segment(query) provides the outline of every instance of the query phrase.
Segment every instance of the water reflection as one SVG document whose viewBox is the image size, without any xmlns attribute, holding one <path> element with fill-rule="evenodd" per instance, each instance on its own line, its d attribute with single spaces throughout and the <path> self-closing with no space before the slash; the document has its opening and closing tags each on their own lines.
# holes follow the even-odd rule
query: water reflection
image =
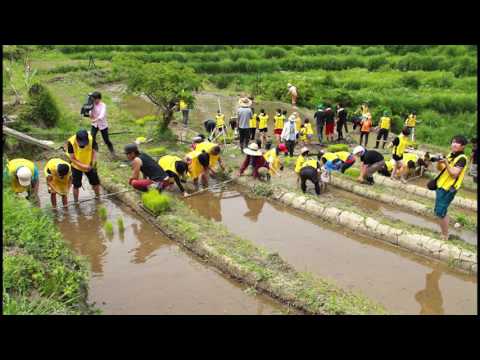
<svg viewBox="0 0 480 360">
<path fill-rule="evenodd" d="M 443 299 L 439 284 L 439 282 L 442 272 L 435 268 L 431 273 L 426 274 L 426 284 L 425 289 L 421 290 L 415 294 L 415 299 L 421 306 L 420 314 L 424 315 L 427 314 L 444 314 L 443 303 Z"/>
<path fill-rule="evenodd" d="M 146 230 L 143 223 L 133 223 L 131 227 L 135 236 L 138 241 L 139 245 L 135 250 L 133 260 L 135 264 L 145 263 L 152 254 L 162 246 L 167 245 L 167 244 L 162 236 L 153 236 L 152 237 L 151 226 L 147 225 L 150 231 Z M 157 235 L 159 234 L 153 233 Z"/>
<path fill-rule="evenodd" d="M 245 202 L 248 209 L 248 211 L 243 215 L 248 218 L 254 222 L 258 222 L 258 217 L 262 211 L 265 201 L 263 198 L 257 199 L 252 199 L 248 197 L 244 197 Z"/>
</svg>

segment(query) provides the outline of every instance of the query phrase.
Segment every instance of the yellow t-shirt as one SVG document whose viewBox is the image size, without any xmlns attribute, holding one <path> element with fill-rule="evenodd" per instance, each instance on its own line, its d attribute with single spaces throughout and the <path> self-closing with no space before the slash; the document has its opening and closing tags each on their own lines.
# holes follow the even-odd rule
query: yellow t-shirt
<svg viewBox="0 0 480 360">
<path fill-rule="evenodd" d="M 216 166 L 220 157 L 220 155 L 212 155 L 212 149 L 217 146 L 218 146 L 218 144 L 206 141 L 204 141 L 196 146 L 195 150 L 200 152 L 203 150 L 209 154 L 209 165 L 213 170 Z"/>
<path fill-rule="evenodd" d="M 389 130 L 391 125 L 391 118 L 389 117 L 382 117 L 380 123 L 380 127 L 381 129 L 385 129 Z"/>
<path fill-rule="evenodd" d="M 259 115 L 259 129 L 264 129 L 268 127 L 268 123 L 269 117 L 266 113 L 265 115 Z"/>
<path fill-rule="evenodd" d="M 415 127 L 416 125 L 416 116 L 409 115 L 406 120 L 406 126 L 409 127 Z"/>
<path fill-rule="evenodd" d="M 249 127 L 252 128 L 257 128 L 257 114 L 253 114 L 253 115 L 249 122 Z"/>
<path fill-rule="evenodd" d="M 15 193 L 20 193 L 28 191 L 28 187 L 24 187 L 20 185 L 16 176 L 16 172 L 18 168 L 25 166 L 25 167 L 29 168 L 32 174 L 32 180 L 37 179 L 38 181 L 38 174 L 35 178 L 35 173 L 36 165 L 32 161 L 23 158 L 15 159 L 10 160 L 7 164 L 7 169 L 9 178 L 11 179 L 11 183 L 12 189 Z"/>
<path fill-rule="evenodd" d="M 306 134 L 308 135 L 312 135 L 314 134 L 311 123 L 308 123 L 304 124 L 304 125 L 306 129 Z"/>
<path fill-rule="evenodd" d="M 295 119 L 295 123 L 296 131 L 299 132 L 300 132 L 301 124 L 302 126 L 301 119 L 302 118 L 298 117 Z"/>
<path fill-rule="evenodd" d="M 465 159 L 467 163 L 460 173 L 457 179 L 452 178 L 446 169 L 440 176 L 437 181 L 437 187 L 446 190 L 444 191 L 449 191 L 452 185 L 457 191 L 463 182 L 463 181 L 467 168 L 468 161 L 467 157 L 463 154 L 459 155 L 454 159 L 450 160 L 451 158 L 451 153 L 447 156 L 448 162 L 450 167 L 454 167 L 459 160 L 463 158 Z"/>
<path fill-rule="evenodd" d="M 218 115 L 217 113 L 216 118 L 216 126 L 219 128 L 223 127 L 225 123 L 225 115 L 223 114 Z"/>
<path fill-rule="evenodd" d="M 184 100 L 180 100 L 179 105 L 180 110 L 184 110 L 188 109 L 188 105 Z"/>
<path fill-rule="evenodd" d="M 307 130 L 304 126 L 303 128 L 300 128 L 299 133 L 299 137 L 300 141 L 306 141 L 307 139 Z"/>
<path fill-rule="evenodd" d="M 270 173 L 273 174 L 279 171 L 281 165 L 280 163 L 280 159 L 276 153 L 276 148 L 268 150 L 264 155 L 263 155 L 266 161 L 269 162 L 270 166 Z"/>
<path fill-rule="evenodd" d="M 276 115 L 274 118 L 274 128 L 277 129 L 283 129 L 284 123 L 284 119 L 283 115 Z"/>
<path fill-rule="evenodd" d="M 188 176 L 192 179 L 196 179 L 204 172 L 204 168 L 203 167 L 200 163 L 198 159 L 198 157 L 201 153 L 201 151 L 196 151 L 196 150 L 186 154 L 187 159 L 191 161 L 187 161 L 188 167 Z"/>
<path fill-rule="evenodd" d="M 74 151 L 74 155 L 77 160 L 82 163 L 88 165 L 92 165 L 93 155 L 93 139 L 90 133 L 88 133 L 88 137 L 89 143 L 84 148 L 80 148 L 76 140 L 76 135 L 71 136 L 68 141 L 72 146 Z M 72 167 L 80 171 L 85 172 L 85 170 L 81 169 L 76 165 L 72 163 Z M 67 154 L 70 159 L 70 156 L 67 152 Z"/>
<path fill-rule="evenodd" d="M 53 188 L 53 190 L 62 195 L 67 195 L 69 188 L 69 182 L 71 178 L 71 166 L 65 161 L 61 159 L 55 158 L 48 161 L 45 166 L 44 171 L 45 177 L 51 176 L 52 180 L 51 184 Z M 61 179 L 57 173 L 57 168 L 59 164 L 66 164 L 69 168 L 69 173 Z"/>
<path fill-rule="evenodd" d="M 335 152 L 334 155 L 336 155 L 341 161 L 345 162 L 348 158 L 350 155 L 351 154 L 347 151 L 338 151 L 340 152 Z"/>
</svg>

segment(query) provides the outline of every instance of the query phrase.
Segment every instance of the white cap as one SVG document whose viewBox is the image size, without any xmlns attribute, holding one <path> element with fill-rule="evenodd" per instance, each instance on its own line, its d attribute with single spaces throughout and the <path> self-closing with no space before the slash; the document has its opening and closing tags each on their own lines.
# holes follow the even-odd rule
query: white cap
<svg viewBox="0 0 480 360">
<path fill-rule="evenodd" d="M 27 167 L 23 166 L 18 169 L 17 170 L 16 174 L 18 178 L 18 181 L 20 185 L 25 187 L 31 185 L 32 173 L 30 169 Z"/>
<path fill-rule="evenodd" d="M 307 152 L 310 150 L 306 147 L 302 147 L 300 153 L 303 154 L 306 152 Z"/>
<path fill-rule="evenodd" d="M 365 151 L 364 147 L 363 147 L 359 145 L 360 146 L 356 146 L 353 150 L 353 154 L 355 155 L 365 152 Z"/>
</svg>

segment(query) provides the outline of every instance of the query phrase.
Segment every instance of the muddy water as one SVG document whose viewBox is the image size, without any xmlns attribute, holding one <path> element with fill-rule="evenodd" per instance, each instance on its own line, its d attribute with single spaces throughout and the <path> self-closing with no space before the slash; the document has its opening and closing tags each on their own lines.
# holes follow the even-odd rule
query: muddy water
<svg viewBox="0 0 480 360">
<path fill-rule="evenodd" d="M 197 209 L 202 215 L 222 222 L 233 232 L 271 250 L 276 251 L 299 270 L 311 271 L 323 277 L 331 279 L 343 288 L 362 291 L 368 297 L 385 305 L 391 312 L 410 314 L 476 314 L 477 304 L 477 286 L 476 277 L 463 274 L 452 270 L 445 266 L 373 239 L 357 236 L 345 230 L 330 226 L 311 217 L 263 199 L 251 199 L 238 192 L 238 188 L 232 188 L 226 192 L 206 193 L 184 200 L 193 208 Z"/>
<path fill-rule="evenodd" d="M 107 314 L 280 314 L 285 308 L 264 295 L 248 295 L 244 292 L 245 288 L 189 255 L 170 240 L 166 238 L 155 228 L 128 209 L 111 200 L 105 199 L 97 202 L 93 201 L 57 211 L 55 220 L 64 237 L 77 254 L 86 256 L 91 266 L 92 276 L 89 288 L 89 301 L 93 302 Z M 103 205 L 108 209 L 108 219 L 114 224 L 114 233 L 110 236 L 105 233 L 102 222 L 98 215 L 98 207 Z M 40 198 L 42 208 L 51 204 L 42 176 L 40 188 Z M 119 233 L 116 220 L 120 217 L 124 219 L 125 232 Z M 88 198 L 93 195 L 88 184 L 83 183 L 88 192 L 81 192 L 81 198 Z"/>
<path fill-rule="evenodd" d="M 384 215 L 393 219 L 399 220 L 409 224 L 418 226 L 440 233 L 438 222 L 425 216 L 403 210 L 394 206 L 388 205 L 384 203 L 365 198 L 350 192 L 330 186 L 327 191 L 326 196 L 332 196 L 332 198 L 337 198 L 335 197 L 346 199 L 352 202 L 357 206 L 367 211 L 379 211 Z M 477 234 L 474 232 L 466 230 L 457 230 L 452 228 L 449 229 L 450 233 L 459 237 L 470 244 L 477 244 Z"/>
<path fill-rule="evenodd" d="M 154 115 L 157 113 L 157 109 L 155 105 L 149 102 L 138 96 L 130 95 L 125 95 L 122 99 L 119 105 L 120 108 L 129 112 L 137 118 L 140 118 L 149 115 Z"/>
</svg>

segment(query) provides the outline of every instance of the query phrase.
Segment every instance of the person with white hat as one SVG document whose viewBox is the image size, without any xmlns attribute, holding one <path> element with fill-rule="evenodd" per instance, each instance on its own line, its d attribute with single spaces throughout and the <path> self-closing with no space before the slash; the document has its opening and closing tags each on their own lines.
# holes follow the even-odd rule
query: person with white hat
<svg viewBox="0 0 480 360">
<path fill-rule="evenodd" d="M 23 158 L 19 158 L 10 160 L 7 164 L 5 173 L 6 179 L 11 181 L 12 190 L 16 193 L 28 192 L 27 199 L 32 195 L 36 196 L 38 192 L 39 182 L 39 174 L 37 166 L 31 161 Z"/>
<path fill-rule="evenodd" d="M 287 86 L 289 95 L 291 96 L 292 106 L 296 106 L 296 104 L 298 96 L 297 88 L 290 83 L 288 83 Z"/>
<path fill-rule="evenodd" d="M 356 179 L 360 182 L 372 185 L 374 184 L 373 175 L 375 172 L 380 171 L 385 167 L 385 163 L 384 158 L 382 154 L 374 150 L 367 150 L 362 146 L 356 146 L 353 151 L 353 155 L 360 158 L 361 162 L 360 176 Z"/>
<path fill-rule="evenodd" d="M 251 109 L 252 101 L 245 97 L 239 100 L 239 104 L 240 106 L 237 112 L 238 124 L 239 133 L 240 137 L 240 148 L 243 152 L 244 147 L 246 147 L 250 138 L 250 119 L 252 118 L 253 114 Z"/>
<path fill-rule="evenodd" d="M 285 143 L 289 151 L 289 156 L 293 158 L 293 153 L 298 132 L 297 132 L 295 123 L 296 117 L 293 113 L 288 119 L 288 120 L 284 125 L 281 136 L 281 140 Z"/>
<path fill-rule="evenodd" d="M 269 164 L 263 155 L 256 143 L 250 143 L 247 148 L 243 149 L 243 152 L 247 155 L 239 170 L 237 176 L 242 176 L 246 169 L 250 166 L 252 167 L 252 176 L 256 179 L 266 177 L 268 181 L 270 179 L 269 168 Z"/>
</svg>

